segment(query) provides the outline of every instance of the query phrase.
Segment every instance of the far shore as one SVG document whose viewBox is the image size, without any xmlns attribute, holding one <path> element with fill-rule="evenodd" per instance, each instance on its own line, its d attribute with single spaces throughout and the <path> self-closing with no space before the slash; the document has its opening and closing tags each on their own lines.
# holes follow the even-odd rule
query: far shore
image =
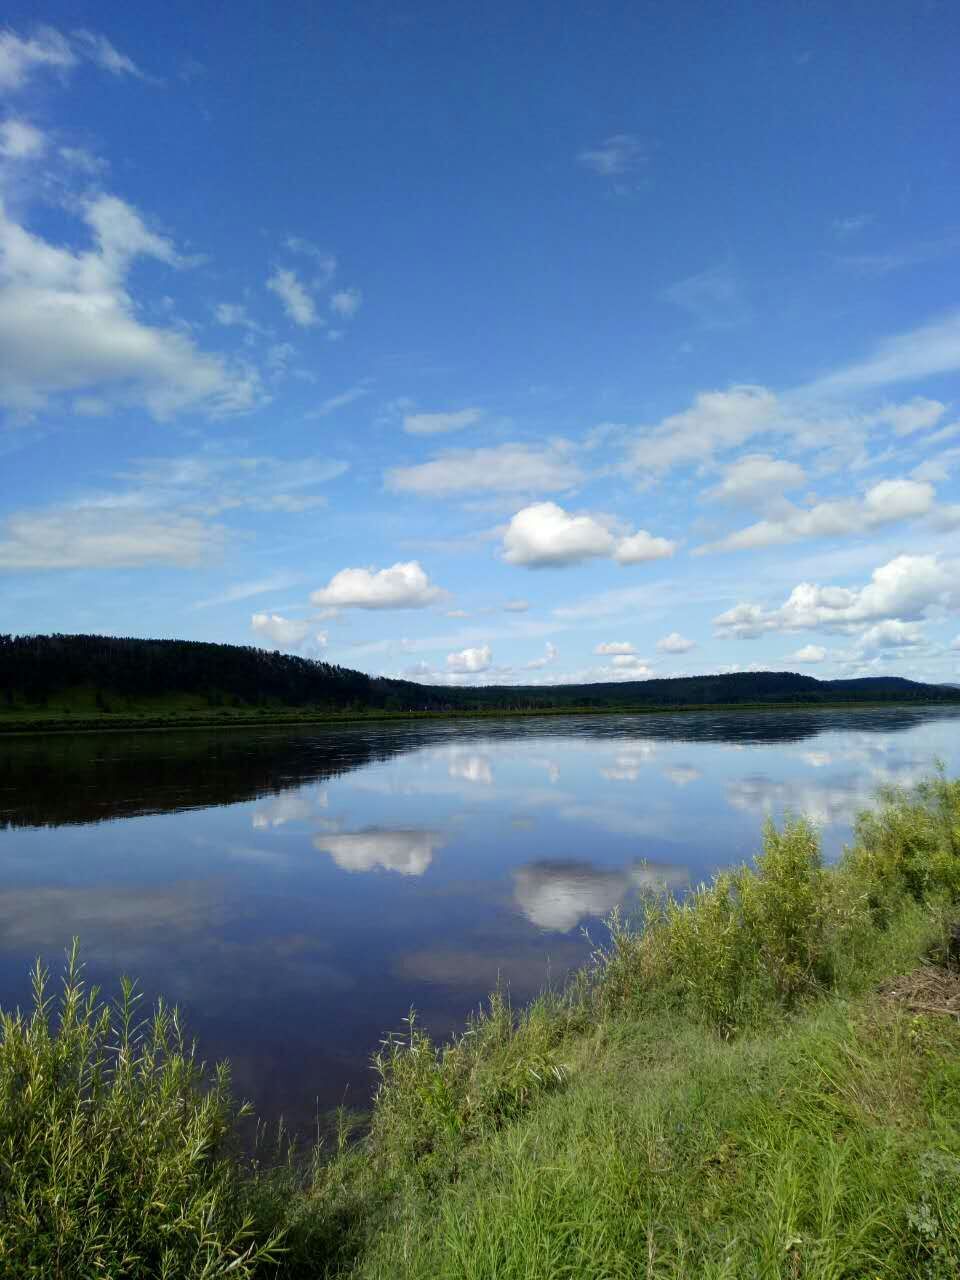
<svg viewBox="0 0 960 1280">
<path fill-rule="evenodd" d="M 841 701 L 769 701 L 670 705 L 576 706 L 480 709 L 453 709 L 441 711 L 398 711 L 380 710 L 322 711 L 229 710 L 217 715 L 178 714 L 159 715 L 102 712 L 96 716 L 51 715 L 47 718 L 0 711 L 0 737 L 93 733 L 159 732 L 164 730 L 273 728 L 350 723 L 452 720 L 497 720 L 507 718 L 521 718 L 586 716 L 661 715 L 715 712 L 730 713 L 764 711 L 873 710 L 888 708 L 960 707 L 960 700 L 949 698 L 920 700 L 892 699 Z"/>
</svg>

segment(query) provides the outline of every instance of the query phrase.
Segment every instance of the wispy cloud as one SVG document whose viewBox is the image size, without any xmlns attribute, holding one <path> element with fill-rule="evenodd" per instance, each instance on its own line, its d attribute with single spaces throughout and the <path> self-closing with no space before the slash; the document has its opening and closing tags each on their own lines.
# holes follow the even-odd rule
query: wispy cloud
<svg viewBox="0 0 960 1280">
<path fill-rule="evenodd" d="M 685 311 L 702 327 L 710 329 L 724 329 L 744 323 L 752 317 L 753 311 L 746 297 L 742 281 L 730 263 L 724 263 L 678 281 L 663 291 L 664 299 Z"/>
<path fill-rule="evenodd" d="M 610 136 L 598 145 L 581 151 L 577 158 L 581 166 L 602 177 L 613 178 L 619 177 L 639 169 L 647 163 L 647 153 L 638 136 L 628 133 L 621 133 Z"/>
</svg>

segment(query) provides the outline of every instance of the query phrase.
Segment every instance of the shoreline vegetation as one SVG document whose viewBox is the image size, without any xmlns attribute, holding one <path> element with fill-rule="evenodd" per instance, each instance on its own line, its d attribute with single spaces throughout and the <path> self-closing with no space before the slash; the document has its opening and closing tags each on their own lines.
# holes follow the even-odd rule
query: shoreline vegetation
<svg viewBox="0 0 960 1280">
<path fill-rule="evenodd" d="M 90 717 L 55 715 L 45 718 L 0 711 L 0 736 L 119 732 L 124 733 L 190 729 L 275 728 L 338 724 L 419 721 L 475 720 L 566 716 L 677 715 L 692 713 L 834 710 L 875 710 L 879 708 L 906 707 L 960 706 L 960 698 L 922 698 L 803 702 L 769 701 L 664 705 L 642 704 L 636 705 L 537 707 L 423 711 L 411 710 L 293 711 L 286 713 L 261 708 L 227 711 L 215 716 L 173 712 L 168 715 L 99 713 Z"/>
<path fill-rule="evenodd" d="M 75 947 L 56 996 L 38 963 L 32 1011 L 2 1014 L 0 1041 L 0 1271 L 10 1276 L 213 1277 L 467 1278 L 473 1280 L 586 1277 L 817 1277 L 954 1277 L 960 1266 L 960 785 L 939 773 L 912 791 L 886 790 L 858 821 L 852 843 L 835 866 L 823 866 L 816 829 L 801 816 L 767 828 L 754 863 L 723 872 L 681 899 L 650 892 L 630 921 L 615 913 L 588 967 L 520 1011 L 498 990 L 455 1039 L 436 1044 L 410 1013 L 401 1032 L 387 1037 L 373 1060 L 379 1087 L 366 1117 L 341 1112 L 331 1134 L 309 1151 L 258 1129 L 252 1146 L 243 1142 L 248 1113 L 231 1099 L 227 1067 L 206 1071 L 174 1012 L 160 1003 L 150 1015 L 129 980 L 112 1003 L 86 987 Z"/>
<path fill-rule="evenodd" d="M 893 676 L 824 681 L 791 672 L 749 672 L 575 685 L 511 686 L 445 686 L 369 675 L 327 663 L 249 647 L 171 640 L 146 640 L 82 635 L 0 636 L 0 734 L 289 725 L 377 720 L 476 718 L 541 715 L 773 709 L 960 704 L 960 686 L 926 684 Z"/>
</svg>

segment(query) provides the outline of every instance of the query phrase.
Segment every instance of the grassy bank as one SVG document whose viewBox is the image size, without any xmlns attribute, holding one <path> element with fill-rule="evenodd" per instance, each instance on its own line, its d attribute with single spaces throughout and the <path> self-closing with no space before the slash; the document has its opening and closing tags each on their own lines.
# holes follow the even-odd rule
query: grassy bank
<svg viewBox="0 0 960 1280">
<path fill-rule="evenodd" d="M 767 831 L 755 866 L 727 872 L 680 903 L 651 896 L 637 921 L 611 920 L 609 940 L 567 990 L 517 1012 L 498 994 L 454 1042 L 436 1046 L 411 1017 L 378 1054 L 379 1090 L 361 1136 L 350 1138 L 348 1117 L 326 1147 L 299 1157 L 279 1144 L 242 1157 L 225 1073 L 205 1090 L 200 1069 L 167 1011 L 140 1028 L 131 992 L 106 1011 L 72 968 L 55 1012 L 39 980 L 33 1016 L 5 1016 L 0 1047 L 0 1270 L 11 1275 L 466 1277 L 502 1280 L 524 1277 L 950 1277 L 960 1273 L 960 995 L 953 924 L 960 910 L 960 783 L 936 778 L 912 794 L 889 793 L 859 823 L 854 843 L 837 867 L 822 868 L 815 831 L 801 818 Z"/>
</svg>

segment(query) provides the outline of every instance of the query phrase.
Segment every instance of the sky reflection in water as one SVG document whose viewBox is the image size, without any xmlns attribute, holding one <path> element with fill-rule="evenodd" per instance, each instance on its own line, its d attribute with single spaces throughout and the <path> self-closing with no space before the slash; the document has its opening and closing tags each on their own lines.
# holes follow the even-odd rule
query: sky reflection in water
<svg viewBox="0 0 960 1280">
<path fill-rule="evenodd" d="M 807 813 L 821 825 L 826 856 L 837 856 L 856 815 L 882 783 L 913 783 L 942 759 L 950 771 L 960 768 L 960 713 L 891 709 L 876 711 L 572 718 L 348 727 L 330 730 L 85 737 L 0 743 L 0 998 L 5 1006 L 27 998 L 26 969 L 39 951 L 53 965 L 73 934 L 80 935 L 90 977 L 111 987 L 120 970 L 139 975 L 147 992 L 180 1001 L 208 1059 L 230 1056 L 239 1090 L 268 1115 L 283 1113 L 299 1125 L 342 1100 L 362 1103 L 370 1091 L 369 1053 L 414 1004 L 427 1025 L 445 1034 L 500 980 L 521 1000 L 584 960 L 589 947 L 582 925 L 600 937 L 602 916 L 646 886 L 681 889 L 757 851 L 761 820 L 790 811 Z"/>
</svg>

